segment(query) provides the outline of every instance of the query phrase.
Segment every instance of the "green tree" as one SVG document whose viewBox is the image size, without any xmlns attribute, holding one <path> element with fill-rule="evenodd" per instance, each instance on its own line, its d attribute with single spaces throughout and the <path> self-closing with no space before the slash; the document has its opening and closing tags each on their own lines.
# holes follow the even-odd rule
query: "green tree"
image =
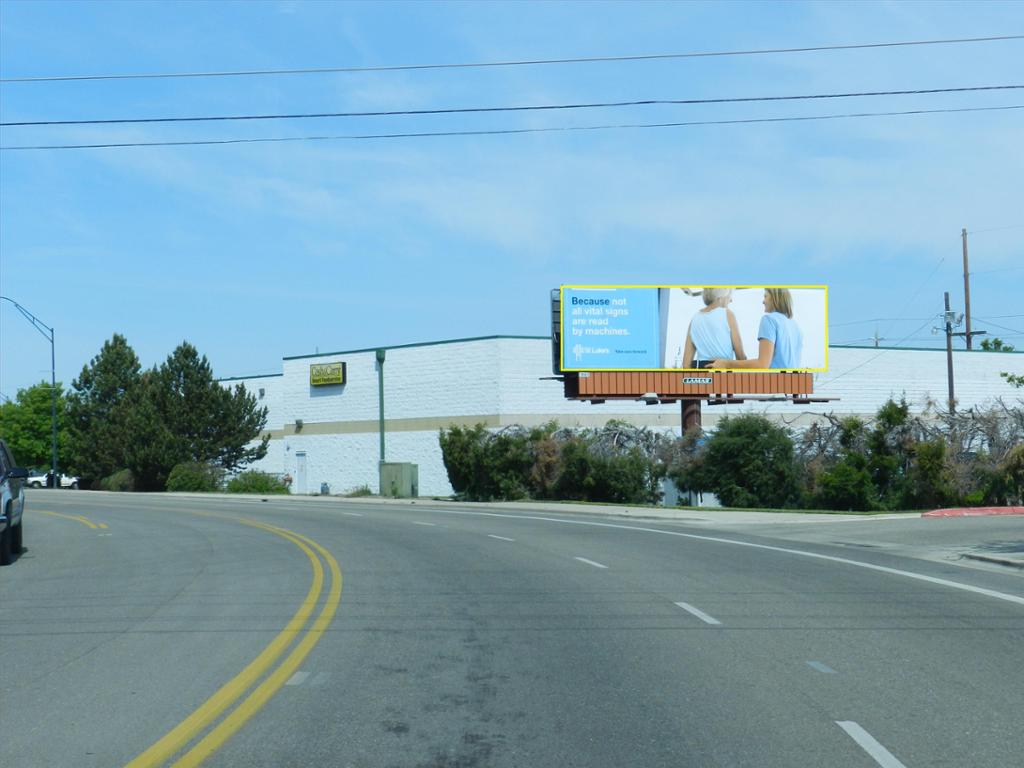
<svg viewBox="0 0 1024 768">
<path fill-rule="evenodd" d="M 147 387 L 148 396 L 167 431 L 168 445 L 164 447 L 169 453 L 163 464 L 164 478 L 174 465 L 183 462 L 211 463 L 231 473 L 266 455 L 269 437 L 265 436 L 255 445 L 250 444 L 259 437 L 266 424 L 267 409 L 258 406 L 257 399 L 240 384 L 233 389 L 223 387 L 214 379 L 210 363 L 189 342 L 182 342 L 153 374 L 152 387 Z"/>
<path fill-rule="evenodd" d="M 72 390 L 68 397 L 69 468 L 88 480 L 98 480 L 128 466 L 126 456 L 130 436 L 126 427 L 129 413 L 127 404 L 129 395 L 141 382 L 141 367 L 137 356 L 123 336 L 117 334 L 105 342 L 99 354 L 84 367 L 79 377 L 72 382 Z"/>
<path fill-rule="evenodd" d="M 137 356 L 122 336 L 114 334 L 74 383 L 68 406 L 72 456 L 80 474 L 97 481 L 125 468 L 131 471 L 135 490 L 164 490 L 170 472 L 178 463 L 193 462 L 212 465 L 233 472 L 266 455 L 268 436 L 255 443 L 266 424 L 267 412 L 241 384 L 230 390 L 215 382 L 210 364 L 189 342 L 181 343 L 160 367 L 142 372 Z"/>
<path fill-rule="evenodd" d="M 713 492 L 724 505 L 739 507 L 784 507 L 796 503 L 799 497 L 796 462 L 794 458 L 793 443 L 787 431 L 762 416 L 751 414 L 725 418 L 706 442 L 699 461 L 693 463 L 677 483 L 683 488 Z"/>
<path fill-rule="evenodd" d="M 985 351 L 1004 352 L 1013 352 L 1015 347 L 1004 342 L 999 337 L 993 337 L 995 338 L 982 340 L 981 345 L 981 349 Z"/>
<path fill-rule="evenodd" d="M 1024 375 L 1016 375 L 1004 372 L 999 375 L 1007 380 L 1008 383 L 1015 387 L 1024 388 Z"/>
<path fill-rule="evenodd" d="M 51 466 L 52 454 L 52 391 L 50 383 L 45 381 L 17 391 L 15 400 L 0 404 L 0 435 L 8 444 L 17 462 L 22 466 L 43 469 Z M 67 448 L 67 434 L 63 419 L 66 403 L 62 383 L 57 382 L 58 450 L 59 461 L 62 472 Z"/>
</svg>

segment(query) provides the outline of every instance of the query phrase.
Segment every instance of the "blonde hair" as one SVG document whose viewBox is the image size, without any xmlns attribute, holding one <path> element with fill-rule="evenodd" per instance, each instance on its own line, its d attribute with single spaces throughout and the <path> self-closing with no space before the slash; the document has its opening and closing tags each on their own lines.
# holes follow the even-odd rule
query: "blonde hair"
<svg viewBox="0 0 1024 768">
<path fill-rule="evenodd" d="M 716 302 L 731 297 L 734 289 L 722 288 L 704 288 L 702 292 L 703 301 L 706 306 L 710 306 Z"/>
<path fill-rule="evenodd" d="M 771 310 L 785 315 L 790 319 L 793 315 L 793 307 L 791 294 L 788 288 L 766 288 L 765 291 L 769 299 Z"/>
</svg>

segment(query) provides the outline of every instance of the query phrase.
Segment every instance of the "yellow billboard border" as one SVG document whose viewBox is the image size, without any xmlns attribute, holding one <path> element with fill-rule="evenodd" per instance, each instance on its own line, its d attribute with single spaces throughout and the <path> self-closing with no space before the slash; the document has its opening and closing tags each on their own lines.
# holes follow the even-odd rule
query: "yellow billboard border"
<svg viewBox="0 0 1024 768">
<path fill-rule="evenodd" d="M 827 372 L 829 363 L 829 289 L 827 285 L 787 284 L 746 284 L 742 285 L 714 284 L 701 285 L 681 284 L 564 284 L 559 286 L 559 323 L 560 335 L 559 364 L 561 372 L 572 373 L 597 372 L 681 373 L 693 371 L 727 373 L 812 373 Z M 803 368 L 785 369 L 763 368 L 705 369 L 691 368 L 602 368 L 598 370 L 582 368 L 565 368 L 564 361 L 565 335 L 564 330 L 564 290 L 569 289 L 599 290 L 634 289 L 661 289 L 664 288 L 702 288 L 753 289 L 781 288 L 792 289 L 815 289 L 824 290 L 825 296 L 825 366 L 820 368 Z"/>
</svg>

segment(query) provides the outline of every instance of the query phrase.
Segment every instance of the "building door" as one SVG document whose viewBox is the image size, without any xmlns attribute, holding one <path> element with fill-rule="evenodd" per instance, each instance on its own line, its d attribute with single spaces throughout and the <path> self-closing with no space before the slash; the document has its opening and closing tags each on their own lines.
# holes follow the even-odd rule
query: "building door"
<svg viewBox="0 0 1024 768">
<path fill-rule="evenodd" d="M 307 456 L 305 451 L 296 453 L 297 468 L 296 471 L 296 492 L 300 494 L 305 494 L 308 492 L 307 487 Z"/>
</svg>

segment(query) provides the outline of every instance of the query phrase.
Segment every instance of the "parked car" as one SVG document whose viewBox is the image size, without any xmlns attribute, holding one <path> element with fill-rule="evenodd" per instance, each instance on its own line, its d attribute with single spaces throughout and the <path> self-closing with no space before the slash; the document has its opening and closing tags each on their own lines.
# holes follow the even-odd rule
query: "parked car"
<svg viewBox="0 0 1024 768">
<path fill-rule="evenodd" d="M 0 565 L 10 565 L 14 554 L 20 554 L 23 547 L 23 530 L 24 486 L 28 476 L 28 469 L 17 467 L 6 443 L 0 439 Z"/>
<path fill-rule="evenodd" d="M 30 469 L 27 484 L 31 487 L 35 488 L 50 487 L 49 478 L 50 472 L 47 470 L 34 470 Z M 60 487 L 76 490 L 79 488 L 79 478 L 75 476 L 69 476 L 61 473 L 60 478 Z"/>
</svg>

